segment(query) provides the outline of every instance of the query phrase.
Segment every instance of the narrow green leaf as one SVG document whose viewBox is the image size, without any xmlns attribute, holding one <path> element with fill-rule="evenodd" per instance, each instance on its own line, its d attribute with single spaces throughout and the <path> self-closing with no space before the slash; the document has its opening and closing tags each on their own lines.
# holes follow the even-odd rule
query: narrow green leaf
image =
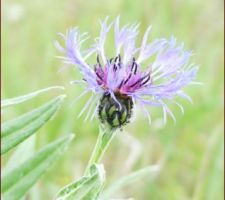
<svg viewBox="0 0 225 200">
<path fill-rule="evenodd" d="M 105 173 L 103 165 L 98 165 L 99 171 L 100 169 L 101 174 L 99 174 L 100 176 L 99 175 L 98 179 L 86 195 L 82 196 L 82 199 L 85 200 L 97 200 L 101 191 L 102 191 L 104 185 L 105 179 Z M 90 174 L 92 174 L 96 173 L 96 168 L 93 164 L 93 166 L 91 166 L 90 170 Z M 71 200 L 74 198 L 70 198 L 70 200 Z"/>
<path fill-rule="evenodd" d="M 97 165 L 95 164 L 91 166 L 90 170 L 90 174 L 87 176 L 85 176 L 80 179 L 79 180 L 67 185 L 60 190 L 57 194 L 56 196 L 56 200 L 63 200 L 67 199 L 68 200 L 72 200 L 77 199 L 75 200 L 86 199 L 90 199 L 94 200 L 96 196 L 99 192 L 99 188 L 101 188 L 105 180 L 105 173 L 103 165 Z M 95 190 L 96 192 L 93 191 Z"/>
<path fill-rule="evenodd" d="M 21 96 L 13 98 L 7 99 L 1 101 L 1 107 L 4 107 L 12 105 L 21 103 L 30 99 L 38 95 L 48 91 L 50 90 L 59 89 L 64 90 L 64 87 L 60 86 L 53 86 L 51 87 L 45 88 L 31 93 Z"/>
<path fill-rule="evenodd" d="M 45 124 L 54 114 L 59 108 L 60 107 L 65 96 L 66 95 L 61 95 L 52 100 L 44 105 L 36 109 L 17 118 L 8 122 L 5 122 L 2 127 L 1 142 L 1 154 L 4 154 L 15 146 L 20 143 L 33 134 Z"/>
<path fill-rule="evenodd" d="M 17 200 L 24 196 L 26 193 L 34 184 L 40 177 L 59 157 L 66 149 L 71 140 L 74 138 L 74 134 L 72 134 L 55 141 L 43 148 L 30 159 L 6 174 L 3 178 L 1 188 L 2 193 L 3 191 L 3 198 L 6 200 Z"/>
<path fill-rule="evenodd" d="M 17 167 L 17 166 L 21 164 L 30 158 L 34 155 L 35 151 L 36 136 L 34 133 L 33 135 L 18 145 L 18 146 L 10 157 L 3 169 L 2 172 L 2 177 L 10 171 Z M 16 162 L 16 166 L 15 164 Z"/>
<path fill-rule="evenodd" d="M 18 117 L 14 119 L 3 123 L 2 126 L 1 133 L 1 137 L 3 137 L 10 134 L 23 128 L 33 121 L 41 116 L 41 115 L 52 107 L 59 101 L 65 97 L 66 96 L 62 95 L 58 97 L 57 97 L 43 105 L 33 110 Z"/>
<path fill-rule="evenodd" d="M 114 193 L 115 195 L 117 191 L 131 183 L 137 180 L 142 178 L 146 179 L 149 177 L 154 177 L 158 174 L 160 170 L 160 166 L 158 165 L 151 165 L 153 166 L 149 166 L 134 172 L 118 180 L 113 183 L 107 188 L 106 188 L 102 194 L 100 199 L 103 200 L 108 200 Z"/>
<path fill-rule="evenodd" d="M 103 189 L 104 183 L 98 182 L 82 199 L 83 200 L 99 200 L 99 196 Z"/>
</svg>

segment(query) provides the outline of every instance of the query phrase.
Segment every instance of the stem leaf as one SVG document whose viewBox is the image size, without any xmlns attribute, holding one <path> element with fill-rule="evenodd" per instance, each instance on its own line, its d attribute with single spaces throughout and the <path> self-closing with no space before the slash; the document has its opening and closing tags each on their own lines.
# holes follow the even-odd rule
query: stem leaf
<svg viewBox="0 0 225 200">
<path fill-rule="evenodd" d="M 103 165 L 98 164 L 93 164 L 90 169 L 90 173 L 88 176 L 84 176 L 78 180 L 69 184 L 64 187 L 58 192 L 56 196 L 56 200 L 70 200 L 74 199 L 78 200 L 83 199 L 96 199 L 98 195 L 100 190 L 102 187 L 105 180 L 105 173 Z"/>
</svg>

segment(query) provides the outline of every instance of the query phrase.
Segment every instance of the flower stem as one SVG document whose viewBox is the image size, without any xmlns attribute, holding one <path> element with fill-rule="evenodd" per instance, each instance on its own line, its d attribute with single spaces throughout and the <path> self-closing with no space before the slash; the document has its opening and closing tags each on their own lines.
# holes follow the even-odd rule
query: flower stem
<svg viewBox="0 0 225 200">
<path fill-rule="evenodd" d="M 115 131 L 113 130 L 109 130 L 108 128 L 104 127 L 100 128 L 100 133 L 99 133 L 95 147 L 93 151 L 90 159 L 86 168 L 84 175 L 88 175 L 91 165 L 95 163 L 99 163 L 105 152 L 115 134 Z"/>
</svg>

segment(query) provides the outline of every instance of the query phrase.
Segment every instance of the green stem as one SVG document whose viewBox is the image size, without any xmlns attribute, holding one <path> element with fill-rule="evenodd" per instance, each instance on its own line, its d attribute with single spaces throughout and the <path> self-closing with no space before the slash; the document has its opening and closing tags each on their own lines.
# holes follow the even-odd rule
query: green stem
<svg viewBox="0 0 225 200">
<path fill-rule="evenodd" d="M 113 136 L 115 135 L 115 131 L 114 130 L 110 130 L 106 128 L 100 128 L 100 133 L 99 133 L 97 141 L 95 147 L 93 151 L 90 159 L 87 166 L 84 174 L 85 176 L 89 174 L 89 172 L 91 165 L 95 163 L 99 163 L 105 152 L 107 148 L 112 140 Z"/>
</svg>

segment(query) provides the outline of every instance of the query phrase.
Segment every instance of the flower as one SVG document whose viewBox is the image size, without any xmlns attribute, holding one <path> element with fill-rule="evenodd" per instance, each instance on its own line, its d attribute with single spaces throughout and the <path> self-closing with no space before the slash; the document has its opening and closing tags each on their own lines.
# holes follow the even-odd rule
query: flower
<svg viewBox="0 0 225 200">
<path fill-rule="evenodd" d="M 83 80 L 79 81 L 73 81 L 73 83 L 86 83 L 86 88 L 79 98 L 89 92 L 92 92 L 92 95 L 82 110 L 80 116 L 89 108 L 86 119 L 94 117 L 97 112 L 101 121 L 107 124 L 112 128 L 116 128 L 128 123 L 131 116 L 134 104 L 141 105 L 147 117 L 151 120 L 150 115 L 149 106 L 157 106 L 162 108 L 163 112 L 164 123 L 166 123 L 168 113 L 174 121 L 175 118 L 165 101 L 168 100 L 178 105 L 183 113 L 183 107 L 173 99 L 176 95 L 191 101 L 190 97 L 182 91 L 183 87 L 193 82 L 198 69 L 195 65 L 188 63 L 192 52 L 184 50 L 183 44 L 177 44 L 176 40 L 173 36 L 169 39 L 157 39 L 149 44 L 148 39 L 151 28 L 149 26 L 144 35 L 140 47 L 136 47 L 136 40 L 138 33 L 138 24 L 127 25 L 120 28 L 119 23 L 119 17 L 111 23 L 108 23 L 108 16 L 101 24 L 100 34 L 93 45 L 88 50 L 81 50 L 82 43 L 88 39 L 87 33 L 80 34 L 78 27 L 69 29 L 65 35 L 60 34 L 65 42 L 65 47 L 56 42 L 56 46 L 66 57 L 61 57 L 65 63 L 75 65 L 80 71 L 83 76 Z M 106 37 L 112 26 L 114 26 L 115 56 L 110 59 L 105 52 L 105 48 Z M 87 64 L 87 60 L 94 56 L 97 61 L 92 65 Z M 90 116 L 91 111 L 98 101 L 98 105 L 94 110 L 92 116 Z"/>
</svg>

